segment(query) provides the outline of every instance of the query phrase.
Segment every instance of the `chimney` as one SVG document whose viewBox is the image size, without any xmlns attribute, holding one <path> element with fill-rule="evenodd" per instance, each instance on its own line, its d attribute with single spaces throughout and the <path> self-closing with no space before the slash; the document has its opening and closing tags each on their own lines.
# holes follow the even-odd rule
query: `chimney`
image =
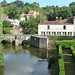
<svg viewBox="0 0 75 75">
<path fill-rule="evenodd" d="M 60 17 L 60 22 L 62 19 L 62 17 Z"/>
</svg>

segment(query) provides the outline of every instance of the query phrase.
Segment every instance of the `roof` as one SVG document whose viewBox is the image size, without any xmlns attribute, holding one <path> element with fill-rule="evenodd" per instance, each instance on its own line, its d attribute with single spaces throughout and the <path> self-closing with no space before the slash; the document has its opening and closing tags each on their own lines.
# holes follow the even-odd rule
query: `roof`
<svg viewBox="0 0 75 75">
<path fill-rule="evenodd" d="M 59 24 L 60 25 L 65 24 L 69 24 L 67 25 L 73 24 L 72 19 L 71 17 L 70 19 L 66 19 L 59 21 L 48 21 L 38 24 L 41 25 L 50 25 L 48 24 L 54 25 L 58 25 Z M 73 16 L 73 18 L 74 18 L 74 17 Z"/>
<path fill-rule="evenodd" d="M 6 14 L 2 14 L 2 16 L 8 16 Z"/>
<path fill-rule="evenodd" d="M 33 13 L 37 11 L 35 11 L 30 11 L 27 13 Z"/>
</svg>

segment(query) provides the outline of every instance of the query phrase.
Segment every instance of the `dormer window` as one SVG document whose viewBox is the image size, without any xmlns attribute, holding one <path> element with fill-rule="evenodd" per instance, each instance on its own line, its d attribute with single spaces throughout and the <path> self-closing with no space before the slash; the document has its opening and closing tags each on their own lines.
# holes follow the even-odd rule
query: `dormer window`
<svg viewBox="0 0 75 75">
<path fill-rule="evenodd" d="M 50 26 L 48 24 L 47 29 L 50 29 Z"/>
<path fill-rule="evenodd" d="M 64 24 L 63 29 L 66 29 L 66 26 Z"/>
</svg>

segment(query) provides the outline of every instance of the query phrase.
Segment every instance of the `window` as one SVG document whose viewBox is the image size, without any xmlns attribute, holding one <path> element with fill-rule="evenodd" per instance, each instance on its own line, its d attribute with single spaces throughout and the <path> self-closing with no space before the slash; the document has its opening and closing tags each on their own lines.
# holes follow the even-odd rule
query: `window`
<svg viewBox="0 0 75 75">
<path fill-rule="evenodd" d="M 63 35 L 66 35 L 66 32 L 63 32 Z"/>
<path fill-rule="evenodd" d="M 48 24 L 47 29 L 50 29 L 50 26 Z"/>
<path fill-rule="evenodd" d="M 41 32 L 41 35 L 44 36 L 45 36 L 45 32 Z"/>
<path fill-rule="evenodd" d="M 50 35 L 50 32 L 47 32 L 47 35 Z"/>
<path fill-rule="evenodd" d="M 72 36 L 72 32 L 68 32 L 68 35 L 71 36 Z"/>
<path fill-rule="evenodd" d="M 57 35 L 61 35 L 61 32 L 57 32 Z"/>
<path fill-rule="evenodd" d="M 63 29 L 66 29 L 66 26 L 64 24 Z"/>
<path fill-rule="evenodd" d="M 56 35 L 56 32 L 52 32 L 52 35 Z"/>
</svg>

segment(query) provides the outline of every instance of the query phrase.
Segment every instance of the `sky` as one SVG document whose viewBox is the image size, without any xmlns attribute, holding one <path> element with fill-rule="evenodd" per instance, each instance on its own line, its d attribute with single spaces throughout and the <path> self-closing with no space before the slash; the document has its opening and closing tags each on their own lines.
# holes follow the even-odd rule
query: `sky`
<svg viewBox="0 0 75 75">
<path fill-rule="evenodd" d="M 39 3 L 40 7 L 50 6 L 54 5 L 54 6 L 58 5 L 60 7 L 65 6 L 63 5 L 68 6 L 69 6 L 70 3 L 75 2 L 75 0 L 19 0 L 22 1 L 25 3 L 27 2 L 30 3 L 36 2 Z M 11 2 L 15 1 L 17 0 L 5 0 L 10 3 Z M 4 0 L 0 0 L 0 2 L 2 1 Z"/>
</svg>

